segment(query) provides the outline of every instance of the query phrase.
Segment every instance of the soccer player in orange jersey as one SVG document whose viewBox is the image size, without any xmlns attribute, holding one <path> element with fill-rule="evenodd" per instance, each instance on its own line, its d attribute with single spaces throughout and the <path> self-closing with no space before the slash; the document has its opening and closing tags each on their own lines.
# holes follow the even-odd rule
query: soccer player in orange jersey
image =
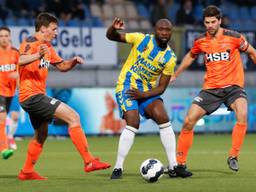
<svg viewBox="0 0 256 192">
<path fill-rule="evenodd" d="M 13 155 L 13 150 L 9 149 L 8 145 L 8 141 L 6 133 L 6 122 L 7 114 L 9 111 L 10 106 L 12 98 L 15 94 L 16 86 L 17 70 L 17 66 L 19 57 L 19 53 L 16 49 L 11 46 L 11 32 L 9 28 L 5 27 L 0 27 L 0 149 L 3 159 L 7 159 L 11 156 Z"/>
<path fill-rule="evenodd" d="M 89 172 L 97 170 L 109 168 L 111 164 L 100 162 L 98 158 L 94 158 L 88 149 L 88 143 L 80 123 L 80 117 L 74 110 L 67 105 L 56 99 L 46 96 L 45 92 L 46 86 L 46 80 L 48 72 L 48 68 L 50 64 L 54 65 L 59 71 L 65 72 L 70 70 L 77 64 L 83 64 L 84 62 L 82 58 L 76 56 L 69 60 L 64 60 L 57 55 L 51 44 L 51 42 L 57 35 L 58 22 L 55 16 L 48 13 L 40 13 L 37 17 L 35 23 L 35 29 L 36 33 L 32 36 L 23 41 L 20 47 L 19 69 L 20 81 L 20 87 L 19 100 L 22 107 L 29 114 L 31 122 L 35 131 L 34 137 L 29 144 L 27 155 L 24 165 L 18 176 L 19 180 L 45 180 L 46 178 L 34 171 L 34 167 L 42 151 L 44 143 L 47 137 L 48 131 L 48 124 L 54 117 L 65 121 L 68 125 L 68 132 L 73 143 L 79 152 L 84 162 L 84 171 Z"/>
<path fill-rule="evenodd" d="M 196 39 L 193 46 L 183 59 L 181 64 L 171 79 L 171 82 L 175 80 L 186 68 L 190 66 L 198 54 L 203 53 L 206 67 L 206 71 L 203 88 L 197 97 L 196 96 L 185 118 L 183 126 L 178 140 L 177 151 L 177 161 L 179 165 L 179 171 L 182 172 L 186 169 L 186 163 L 187 155 L 193 141 L 193 128 L 197 121 L 205 115 L 209 115 L 220 107 L 220 105 L 224 103 L 228 109 L 235 112 L 237 122 L 233 128 L 232 137 L 232 143 L 227 162 L 230 169 L 234 171 L 238 171 L 238 158 L 241 146 L 245 137 L 247 126 L 247 96 L 244 89 L 244 74 L 243 65 L 240 56 L 240 52 L 244 52 L 248 54 L 254 63 L 256 63 L 256 51 L 246 40 L 240 33 L 222 28 L 221 26 L 221 12 L 218 7 L 211 5 L 203 11 L 204 24 L 207 31 Z"/>
</svg>

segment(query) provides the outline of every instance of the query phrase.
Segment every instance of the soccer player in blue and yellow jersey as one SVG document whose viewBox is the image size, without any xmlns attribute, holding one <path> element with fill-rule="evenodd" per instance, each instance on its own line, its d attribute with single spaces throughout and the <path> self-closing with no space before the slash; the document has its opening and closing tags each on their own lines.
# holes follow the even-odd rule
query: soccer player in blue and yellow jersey
<svg viewBox="0 0 256 192">
<path fill-rule="evenodd" d="M 120 109 L 121 115 L 126 121 L 127 125 L 121 134 L 118 149 L 117 160 L 110 179 L 120 179 L 122 175 L 124 161 L 134 141 L 135 135 L 139 129 L 140 119 L 140 115 L 153 120 L 157 123 L 160 129 L 160 137 L 168 158 L 169 164 L 168 172 L 171 178 L 176 175 L 175 169 L 177 165 L 175 155 L 175 136 L 168 116 L 164 108 L 163 102 L 160 96 L 166 89 L 170 79 L 174 72 L 174 68 L 176 64 L 176 57 L 173 51 L 168 45 L 172 32 L 172 23 L 167 19 L 161 19 L 155 24 L 155 35 L 138 33 L 122 33 L 117 31 L 124 29 L 124 23 L 120 18 L 115 18 L 112 24 L 108 29 L 107 34 L 107 38 L 114 41 L 128 43 L 132 45 L 131 51 L 123 67 L 116 86 L 116 98 Z M 156 80 L 160 77 L 159 81 Z"/>
</svg>

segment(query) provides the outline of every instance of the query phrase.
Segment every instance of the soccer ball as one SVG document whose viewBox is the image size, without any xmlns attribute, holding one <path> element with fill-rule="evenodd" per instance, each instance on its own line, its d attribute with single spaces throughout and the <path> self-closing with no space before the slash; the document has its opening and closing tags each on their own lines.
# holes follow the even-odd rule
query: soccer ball
<svg viewBox="0 0 256 192">
<path fill-rule="evenodd" d="M 140 172 L 142 176 L 146 181 L 151 182 L 155 182 L 162 177 L 163 173 L 164 173 L 164 169 L 163 165 L 159 160 L 155 159 L 147 159 L 141 164 L 140 168 Z"/>
</svg>

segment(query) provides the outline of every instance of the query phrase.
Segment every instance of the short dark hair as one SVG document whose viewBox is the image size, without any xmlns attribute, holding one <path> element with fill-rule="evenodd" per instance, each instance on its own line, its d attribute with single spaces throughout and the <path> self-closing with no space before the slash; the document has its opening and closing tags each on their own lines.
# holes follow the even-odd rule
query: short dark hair
<svg viewBox="0 0 256 192">
<path fill-rule="evenodd" d="M 41 12 L 43 13 L 40 13 L 37 17 L 35 21 L 35 31 L 38 32 L 42 26 L 48 27 L 50 23 L 54 23 L 58 24 L 58 20 L 55 16 L 50 13 L 46 12 Z"/>
<path fill-rule="evenodd" d="M 10 28 L 9 28 L 5 26 L 1 26 L 0 29 L 0 31 L 4 30 L 9 32 L 10 34 L 11 32 Z"/>
<path fill-rule="evenodd" d="M 222 16 L 221 9 L 214 5 L 210 5 L 206 7 L 203 11 L 203 19 L 205 19 L 205 17 L 215 17 L 219 20 L 220 20 Z"/>
</svg>

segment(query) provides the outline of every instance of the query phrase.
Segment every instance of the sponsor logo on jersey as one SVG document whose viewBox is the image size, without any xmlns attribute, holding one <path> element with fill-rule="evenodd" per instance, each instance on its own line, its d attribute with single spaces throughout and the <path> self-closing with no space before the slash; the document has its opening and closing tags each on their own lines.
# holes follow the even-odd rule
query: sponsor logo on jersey
<svg viewBox="0 0 256 192">
<path fill-rule="evenodd" d="M 206 57 L 207 62 L 220 61 L 225 61 L 230 60 L 230 53 L 228 52 L 218 52 L 216 53 L 208 53 L 210 54 L 206 53 L 205 55 L 205 59 Z"/>
<path fill-rule="evenodd" d="M 51 63 L 47 60 L 43 58 L 40 60 L 39 69 L 44 68 L 49 68 L 50 64 Z"/>
<path fill-rule="evenodd" d="M 127 99 L 126 102 L 127 107 L 131 107 L 132 105 L 132 101 L 129 99 Z"/>
<path fill-rule="evenodd" d="M 0 72 L 7 72 L 16 71 L 16 64 L 3 64 L 5 65 L 0 65 Z"/>
<path fill-rule="evenodd" d="M 147 60 L 140 55 L 138 55 L 136 62 L 135 61 L 134 65 L 138 65 L 141 64 L 148 69 L 155 72 L 159 69 L 158 68 L 152 65 L 148 62 L 147 61 Z"/>
</svg>

